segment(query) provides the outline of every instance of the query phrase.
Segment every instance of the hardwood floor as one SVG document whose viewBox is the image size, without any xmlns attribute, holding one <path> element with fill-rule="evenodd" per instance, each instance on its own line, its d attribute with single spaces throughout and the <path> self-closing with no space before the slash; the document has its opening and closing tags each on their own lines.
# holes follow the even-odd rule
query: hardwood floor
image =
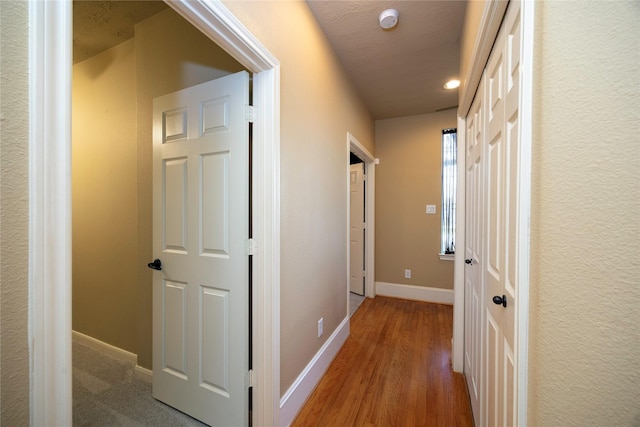
<svg viewBox="0 0 640 427">
<path fill-rule="evenodd" d="M 452 306 L 381 297 L 367 298 L 351 319 L 351 334 L 320 382 L 291 426 L 336 426 L 340 427 L 357 426 L 401 427 L 408 426 L 473 426 L 473 419 L 463 374 L 453 373 L 451 366 Z"/>
</svg>

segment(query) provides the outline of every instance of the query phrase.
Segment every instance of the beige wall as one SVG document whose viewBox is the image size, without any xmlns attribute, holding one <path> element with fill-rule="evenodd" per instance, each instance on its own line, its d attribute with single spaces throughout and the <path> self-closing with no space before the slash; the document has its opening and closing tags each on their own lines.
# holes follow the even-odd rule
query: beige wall
<svg viewBox="0 0 640 427">
<path fill-rule="evenodd" d="M 130 40 L 73 66 L 72 129 L 72 201 L 73 305 L 72 322 L 74 330 L 137 354 L 137 339 L 135 326 L 137 319 L 136 278 L 137 248 L 136 235 L 137 231 L 136 154 L 136 116 L 135 41 Z"/>
<path fill-rule="evenodd" d="M 29 379 L 28 312 L 28 145 L 29 138 L 28 105 L 28 8 L 27 2 L 1 1 L 0 7 L 0 208 L 0 424 L 8 426 L 25 426 L 29 424 Z"/>
<path fill-rule="evenodd" d="M 135 38 L 74 66 L 73 161 L 73 328 L 78 331 L 137 354 L 139 365 L 150 369 L 152 365 L 152 275 L 146 266 L 152 259 L 151 165 L 152 129 L 152 101 L 154 97 L 238 71 L 243 67 L 173 11 L 168 9 L 137 25 Z"/>
<path fill-rule="evenodd" d="M 533 179 L 531 231 L 531 284 L 532 296 L 529 374 L 529 425 L 629 426 L 640 424 L 640 372 L 638 365 L 640 350 L 640 161 L 640 8 L 637 2 L 537 2 L 535 17 Z"/>
<path fill-rule="evenodd" d="M 376 121 L 375 128 L 376 157 L 380 158 L 380 163 L 376 168 L 376 264 L 375 281 L 448 289 L 453 289 L 453 261 L 440 261 L 441 187 L 441 138 L 443 129 L 456 127 L 457 117 L 455 108 L 441 112 Z M 426 215 L 425 209 L 427 204 L 436 205 L 436 215 Z M 412 269 L 412 279 L 404 279 L 404 269 Z"/>
<path fill-rule="evenodd" d="M 301 1 L 234 2 L 227 0 L 226 5 L 261 42 L 277 57 L 281 64 L 281 335 L 281 389 L 284 393 L 344 318 L 346 313 L 347 271 L 347 132 L 351 132 L 369 151 L 374 152 L 374 128 L 372 119 L 361 103 L 305 3 Z M 317 339 L 317 321 L 324 317 L 324 335 Z"/>
</svg>

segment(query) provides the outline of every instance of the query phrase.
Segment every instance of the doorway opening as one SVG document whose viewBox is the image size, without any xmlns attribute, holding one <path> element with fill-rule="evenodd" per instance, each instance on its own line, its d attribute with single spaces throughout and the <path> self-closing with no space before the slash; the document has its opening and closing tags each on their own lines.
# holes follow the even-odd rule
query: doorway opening
<svg viewBox="0 0 640 427">
<path fill-rule="evenodd" d="M 350 157 L 350 231 L 349 235 L 350 245 L 350 278 L 349 289 L 352 294 L 364 297 L 365 291 L 365 280 L 367 268 L 366 263 L 366 233 L 367 221 L 365 208 L 366 204 L 366 179 L 364 163 L 358 156 L 351 152 Z"/>
<path fill-rule="evenodd" d="M 109 355 L 110 346 L 130 353 L 128 369 L 135 370 L 126 380 L 137 387 L 149 386 L 152 348 L 151 329 L 152 274 L 145 264 L 160 255 L 151 256 L 151 142 L 152 127 L 151 104 L 156 96 L 231 74 L 245 68 L 163 2 L 113 2 L 106 8 L 90 2 L 74 5 L 74 24 L 81 28 L 73 35 L 77 44 L 89 48 L 93 40 L 83 35 L 83 27 L 91 24 L 90 17 L 99 14 L 105 26 L 95 25 L 89 36 L 109 39 L 112 31 L 130 29 L 132 37 L 124 41 L 114 40 L 117 44 L 74 60 L 72 92 L 72 181 L 73 275 L 72 292 L 73 362 L 74 372 L 84 365 L 83 375 L 73 375 L 74 419 L 82 423 L 91 423 L 92 416 L 101 417 L 99 411 L 84 410 L 109 393 L 128 390 L 118 381 L 98 394 L 79 379 L 100 375 L 90 371 L 91 365 L 78 360 L 83 351 L 74 351 L 89 340 Z M 142 23 L 124 20 L 121 16 L 140 16 Z M 113 412 L 118 414 L 120 409 L 115 402 Z M 112 403 L 100 400 L 104 406 Z M 155 412 L 169 413 L 168 409 Z M 101 270 L 110 274 L 97 274 Z M 247 372 L 251 366 L 243 366 Z"/>
<path fill-rule="evenodd" d="M 32 273 L 30 303 L 35 307 L 71 307 L 71 184 L 69 179 L 71 168 L 71 56 L 72 18 L 71 2 L 30 2 L 29 35 L 30 40 L 29 65 L 34 72 L 31 77 L 30 105 L 43 107 L 31 110 L 30 153 L 34 153 L 30 170 L 30 221 L 32 230 L 37 230 L 29 247 Z M 254 372 L 253 416 L 259 424 L 277 423 L 279 416 L 279 358 L 276 350 L 279 346 L 279 315 L 277 303 L 279 299 L 279 197 L 278 187 L 279 167 L 279 61 L 218 1 L 171 1 L 170 6 L 254 74 L 254 98 L 261 106 L 259 119 L 254 123 L 254 217 L 262 218 L 253 230 L 257 245 L 254 261 L 254 335 L 257 340 L 253 350 Z M 32 361 L 39 361 L 32 373 L 31 388 L 33 423 L 71 425 L 71 314 L 69 310 L 36 310 L 28 312 L 34 345 L 31 354 Z M 42 105 L 42 98 L 50 101 Z"/>
<path fill-rule="evenodd" d="M 373 156 L 351 133 L 347 133 L 347 153 L 348 157 L 347 182 L 347 192 L 348 196 L 347 205 L 347 244 L 348 268 L 347 305 L 351 316 L 366 297 L 373 298 L 375 294 L 374 274 L 375 268 L 374 246 L 375 222 L 375 165 L 377 161 Z"/>
<path fill-rule="evenodd" d="M 366 204 L 366 179 L 364 161 L 352 152 L 350 152 L 349 193 L 350 194 L 349 201 L 350 220 L 349 229 L 349 293 L 349 316 L 351 317 L 363 302 L 365 293 L 365 279 L 367 271 L 366 260 L 366 235 L 367 221 L 365 208 Z"/>
</svg>

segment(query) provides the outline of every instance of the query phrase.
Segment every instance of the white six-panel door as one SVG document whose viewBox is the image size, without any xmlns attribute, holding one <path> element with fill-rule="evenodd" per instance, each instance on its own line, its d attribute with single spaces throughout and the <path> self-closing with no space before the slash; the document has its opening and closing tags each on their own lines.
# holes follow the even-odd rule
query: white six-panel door
<svg viewBox="0 0 640 427">
<path fill-rule="evenodd" d="M 247 384 L 249 336 L 248 309 L 248 260 L 244 249 L 248 238 L 248 123 L 245 111 L 249 101 L 249 76 L 244 71 L 154 99 L 153 126 L 153 255 L 162 261 L 162 270 L 153 272 L 153 392 L 154 397 L 208 424 L 215 426 L 242 426 L 248 424 L 248 397 Z"/>
<path fill-rule="evenodd" d="M 364 205 L 365 199 L 364 190 L 364 162 L 350 165 L 350 265 L 350 291 L 359 295 L 364 295 L 364 273 L 365 269 L 364 262 L 364 248 L 365 214 Z"/>
<path fill-rule="evenodd" d="M 521 29 L 520 2 L 511 0 L 491 53 L 474 102 L 467 117 L 467 213 L 466 259 L 474 259 L 465 269 L 465 310 L 466 314 L 465 343 L 465 369 L 476 425 L 485 426 L 516 426 L 517 404 L 516 371 L 517 367 L 515 309 L 518 297 L 517 268 L 519 227 L 527 225 L 519 224 L 518 199 L 520 154 L 519 150 L 520 58 Z M 475 147 L 480 144 L 480 153 L 476 154 Z M 479 180 L 474 170 L 481 170 Z M 476 292 L 480 295 L 476 304 Z M 473 252 L 479 246 L 478 253 Z"/>
</svg>

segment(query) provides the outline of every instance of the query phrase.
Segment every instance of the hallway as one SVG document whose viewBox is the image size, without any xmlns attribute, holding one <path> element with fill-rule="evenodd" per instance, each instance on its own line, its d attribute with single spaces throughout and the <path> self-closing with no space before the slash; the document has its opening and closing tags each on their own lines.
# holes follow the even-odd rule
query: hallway
<svg viewBox="0 0 640 427">
<path fill-rule="evenodd" d="M 317 426 L 472 426 L 473 422 L 468 396 L 463 375 L 451 371 L 452 306 L 381 297 L 367 298 L 351 319 L 351 334 L 294 422 L 292 427 Z"/>
</svg>

